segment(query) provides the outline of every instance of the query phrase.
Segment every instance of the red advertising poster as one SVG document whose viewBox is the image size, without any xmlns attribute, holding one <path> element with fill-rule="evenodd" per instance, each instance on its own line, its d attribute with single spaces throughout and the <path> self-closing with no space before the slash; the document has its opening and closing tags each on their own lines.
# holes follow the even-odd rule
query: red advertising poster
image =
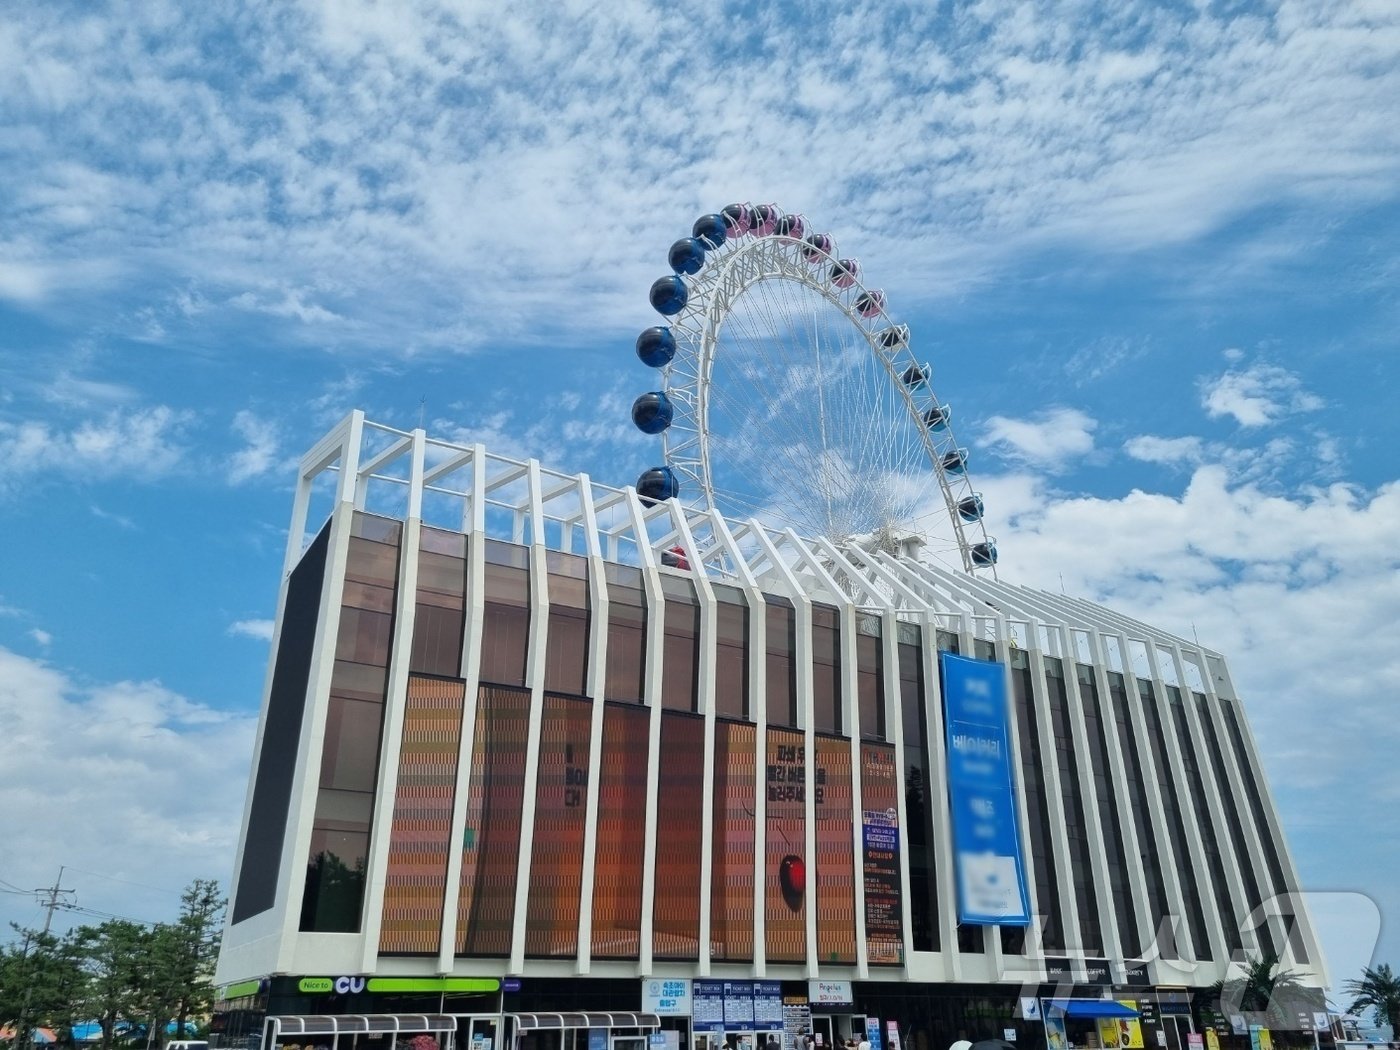
<svg viewBox="0 0 1400 1050">
<path fill-rule="evenodd" d="M 546 695 L 543 701 L 534 834 L 526 921 L 525 954 L 538 957 L 574 957 L 577 953 L 589 761 L 592 702 L 584 699 Z"/>
<path fill-rule="evenodd" d="M 769 728 L 767 735 L 765 774 L 766 810 L 765 878 L 766 956 L 773 962 L 803 962 L 806 956 L 806 912 L 808 859 L 805 855 L 806 750 L 803 732 Z"/>
</svg>

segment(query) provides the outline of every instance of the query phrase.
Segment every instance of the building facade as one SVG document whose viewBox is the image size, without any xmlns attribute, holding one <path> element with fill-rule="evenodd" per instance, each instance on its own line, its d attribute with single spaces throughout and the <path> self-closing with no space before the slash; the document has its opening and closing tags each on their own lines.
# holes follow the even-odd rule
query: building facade
<svg viewBox="0 0 1400 1050">
<path fill-rule="evenodd" d="M 257 745 L 218 972 L 227 1041 L 267 1035 L 284 1043 L 416 1031 L 566 1050 L 600 1029 L 616 1040 L 663 1037 L 689 1049 L 813 1027 L 827 1044 L 876 1029 L 921 1050 L 984 1035 L 1036 1038 L 1040 1000 L 1123 999 L 1176 1050 L 1191 1032 L 1218 1022 L 1178 1005 L 1229 975 L 1230 960 L 1275 954 L 1308 985 L 1325 983 L 1321 955 L 1252 736 L 1223 656 L 1084 601 L 928 565 L 912 558 L 640 500 L 634 491 L 374 424 L 355 412 L 306 455 L 301 467 Z M 962 765 L 970 723 L 952 706 L 966 679 L 992 690 L 985 766 Z M 969 838 L 980 815 L 1000 823 L 1008 867 L 989 869 Z M 975 796 L 963 818 L 961 769 L 990 771 L 1010 803 Z M 1010 880 L 1017 890 L 979 918 L 971 899 Z"/>
</svg>

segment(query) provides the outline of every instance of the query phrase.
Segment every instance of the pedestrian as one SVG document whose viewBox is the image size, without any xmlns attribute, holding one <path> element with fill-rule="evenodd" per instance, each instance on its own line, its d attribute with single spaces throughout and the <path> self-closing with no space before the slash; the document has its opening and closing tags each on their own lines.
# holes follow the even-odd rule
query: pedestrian
<svg viewBox="0 0 1400 1050">
<path fill-rule="evenodd" d="M 868 1036 L 862 1035 L 858 1045 L 857 1050 L 871 1050 L 871 1045 L 868 1039 Z"/>
</svg>

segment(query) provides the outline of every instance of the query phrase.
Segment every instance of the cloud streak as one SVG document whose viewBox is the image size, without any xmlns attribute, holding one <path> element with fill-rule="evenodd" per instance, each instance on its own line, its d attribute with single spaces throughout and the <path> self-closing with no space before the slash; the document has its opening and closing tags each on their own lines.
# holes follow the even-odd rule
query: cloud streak
<svg viewBox="0 0 1400 1050">
<path fill-rule="evenodd" d="M 224 12 L 153 0 L 75 19 L 60 6 L 34 5 L 17 14 L 0 48 L 0 84 L 15 116 L 11 163 L 33 174 L 0 208 L 29 237 L 0 256 L 0 294 L 50 304 L 71 281 L 121 283 L 150 272 L 199 278 L 209 308 L 257 312 L 296 332 L 406 348 L 475 345 L 482 336 L 463 319 L 489 314 L 497 331 L 527 335 L 560 305 L 579 323 L 619 327 L 645 317 L 645 286 L 664 269 L 663 250 L 699 213 L 737 198 L 769 198 L 799 209 L 883 259 L 886 285 L 918 300 L 957 292 L 1026 251 L 1070 244 L 1109 256 L 1201 238 L 1263 202 L 1393 200 L 1400 141 L 1389 103 L 1400 94 L 1400 15 L 1387 5 L 1311 4 L 1230 16 L 1138 5 L 1077 11 L 1071 35 L 1063 11 L 989 0 L 947 13 L 915 6 L 868 4 L 816 21 L 769 13 L 721 56 L 703 42 L 730 37 L 728 11 L 714 3 L 678 10 L 637 3 L 500 15 L 431 2 L 384 7 L 361 0 L 325 5 L 238 5 Z"/>
</svg>

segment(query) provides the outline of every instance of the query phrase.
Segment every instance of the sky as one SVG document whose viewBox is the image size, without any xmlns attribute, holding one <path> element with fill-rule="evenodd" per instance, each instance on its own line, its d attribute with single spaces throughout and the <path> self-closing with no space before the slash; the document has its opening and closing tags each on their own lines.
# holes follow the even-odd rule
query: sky
<svg viewBox="0 0 1400 1050">
<path fill-rule="evenodd" d="M 1376 959 L 1400 965 L 1400 643 L 1400 429 L 1395 407 L 1400 286 L 1400 10 L 1391 0 L 1290 3 L 812 3 L 798 16 L 781 5 L 390 2 L 56 3 L 12 6 L 0 27 L 0 734 L 0 921 L 43 923 L 33 893 L 66 867 L 60 926 L 103 916 L 172 919 L 192 878 L 231 876 L 298 457 L 350 409 L 626 485 L 658 457 L 657 442 L 632 428 L 627 406 L 657 379 L 632 353 L 637 331 L 658 321 L 646 292 L 695 218 L 733 201 L 772 201 L 830 231 L 905 324 L 955 417 L 1001 553 L 1001 579 L 1087 597 L 1227 654 L 1306 886 L 1331 900 L 1333 979 L 1355 975 L 1382 920 Z"/>
</svg>

